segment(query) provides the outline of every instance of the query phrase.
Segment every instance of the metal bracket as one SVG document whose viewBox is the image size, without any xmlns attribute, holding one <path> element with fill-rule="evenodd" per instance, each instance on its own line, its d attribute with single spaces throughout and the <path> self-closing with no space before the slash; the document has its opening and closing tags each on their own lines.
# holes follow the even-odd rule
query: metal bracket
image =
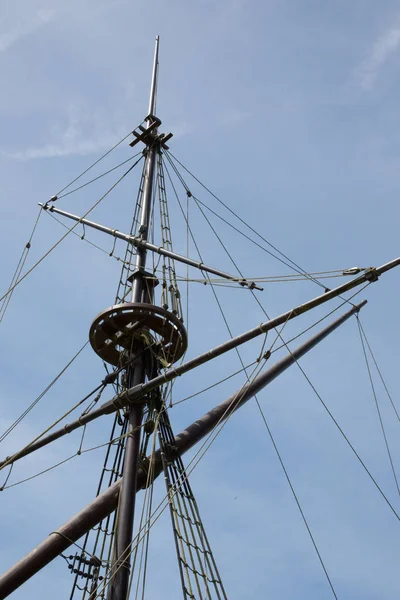
<svg viewBox="0 0 400 600">
<path fill-rule="evenodd" d="M 172 133 L 164 134 L 157 134 L 158 127 L 162 124 L 161 120 L 153 115 L 148 115 L 145 120 L 152 120 L 151 124 L 146 127 L 140 125 L 132 132 L 135 137 L 135 139 L 130 142 L 130 146 L 133 147 L 139 142 L 143 142 L 146 146 L 150 146 L 157 142 L 161 145 L 160 146 L 167 150 L 169 149 L 166 143 L 173 135 Z"/>
<path fill-rule="evenodd" d="M 155 287 L 159 284 L 159 280 L 154 276 L 154 274 L 139 268 L 137 268 L 131 273 L 127 279 L 128 283 L 133 283 L 134 280 L 139 278 L 143 279 L 147 279 L 147 284 L 152 286 Z"/>
<path fill-rule="evenodd" d="M 364 276 L 367 281 L 372 282 L 376 282 L 379 278 L 379 273 L 378 273 L 376 268 L 374 267 L 370 267 L 366 269 L 365 268 Z"/>
</svg>

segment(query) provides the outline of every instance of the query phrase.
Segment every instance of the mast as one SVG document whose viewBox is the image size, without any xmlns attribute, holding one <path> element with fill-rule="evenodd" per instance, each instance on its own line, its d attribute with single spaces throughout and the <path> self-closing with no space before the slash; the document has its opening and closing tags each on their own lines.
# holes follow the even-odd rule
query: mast
<svg viewBox="0 0 400 600">
<path fill-rule="evenodd" d="M 123 483 L 121 490 L 116 523 L 115 542 L 111 572 L 111 580 L 108 596 L 109 600 L 126 600 L 129 593 L 129 583 L 131 567 L 130 554 L 133 532 L 138 464 L 143 408 L 142 403 L 131 404 L 129 409 L 127 439 L 124 457 L 123 470 Z M 145 161 L 145 176 L 140 217 L 140 224 L 139 233 L 144 242 L 148 239 L 152 206 L 153 188 L 156 160 L 157 147 L 155 143 L 148 146 Z M 152 303 L 152 293 L 145 289 L 144 280 L 147 250 L 140 246 L 137 250 L 135 267 L 132 284 L 132 303 Z M 135 362 L 127 367 L 126 378 L 129 387 L 146 382 L 146 358 L 143 352 Z M 149 113 L 146 119 L 148 127 L 154 122 L 154 114 L 156 103 L 159 37 L 157 35 L 155 46 L 154 59 L 149 104 Z"/>
<path fill-rule="evenodd" d="M 85 412 L 74 422 L 29 445 L 0 463 L 0 470 L 33 451 L 103 415 L 125 409 L 125 420 L 121 427 L 127 426 L 125 449 L 122 445 L 123 459 L 122 478 L 111 485 L 91 503 L 0 578 L 0 600 L 6 597 L 31 576 L 99 523 L 111 513 L 116 510 L 114 537 L 112 560 L 104 561 L 88 553 L 85 544 L 79 559 L 83 565 L 94 565 L 92 572 L 76 569 L 72 572 L 87 577 L 91 587 L 79 588 L 93 600 L 107 593 L 107 600 L 128 600 L 129 596 L 136 492 L 152 484 L 155 478 L 164 471 L 184 598 L 212 598 L 206 591 L 195 596 L 186 585 L 183 570 L 190 571 L 194 578 L 203 577 L 206 586 L 214 584 L 218 599 L 227 598 L 214 563 L 192 492 L 188 485 L 188 475 L 180 456 L 191 448 L 263 388 L 361 308 L 365 302 L 356 306 L 272 367 L 246 383 L 232 396 L 198 419 L 176 437 L 172 431 L 163 394 L 163 386 L 177 377 L 263 334 L 365 282 L 376 282 L 381 274 L 400 264 L 398 258 L 378 268 L 370 267 L 359 277 L 300 305 L 175 367 L 174 363 L 185 354 L 187 339 L 181 311 L 172 300 L 169 311 L 166 295 L 162 293 L 159 307 L 154 297 L 157 267 L 150 274 L 146 270 L 147 251 L 216 275 L 250 289 L 258 288 L 255 283 L 224 272 L 173 252 L 170 237 L 162 235 L 162 242 L 166 247 L 152 245 L 153 190 L 158 190 L 161 214 L 165 191 L 161 149 L 168 149 L 165 143 L 173 134 L 159 134 L 160 120 L 155 116 L 157 88 L 159 36 L 156 37 L 148 115 L 133 133 L 136 139 L 129 144 L 145 143 L 144 164 L 135 220 L 138 225 L 137 235 L 128 235 L 44 204 L 44 208 L 125 241 L 136 248 L 134 269 L 124 281 L 126 295 L 117 295 L 120 303 L 100 313 L 93 322 L 89 334 L 91 345 L 97 354 L 116 369 L 110 376 L 115 377 L 122 371 L 125 377 L 119 381 L 116 396 L 91 412 Z M 146 457 L 146 435 L 158 435 L 159 449 Z M 169 229 L 169 215 L 165 213 L 160 216 L 161 230 Z M 141 425 L 154 425 L 154 414 L 158 417 L 157 426 L 141 435 Z M 258 362 L 272 356 L 269 350 L 259 357 Z M 189 517 L 176 509 L 181 501 Z M 192 556 L 192 550 L 202 557 L 198 565 Z M 191 563 L 186 561 L 183 546 L 187 548 Z M 98 595 L 97 581 L 103 581 L 101 594 Z M 184 521 L 194 526 L 187 534 Z M 119 463 L 114 475 L 121 476 Z M 98 577 L 100 568 L 104 569 L 105 576 Z M 125 302 L 131 288 L 131 302 Z M 169 289 L 171 299 L 175 289 Z M 163 217 L 168 224 L 164 228 Z"/>
</svg>

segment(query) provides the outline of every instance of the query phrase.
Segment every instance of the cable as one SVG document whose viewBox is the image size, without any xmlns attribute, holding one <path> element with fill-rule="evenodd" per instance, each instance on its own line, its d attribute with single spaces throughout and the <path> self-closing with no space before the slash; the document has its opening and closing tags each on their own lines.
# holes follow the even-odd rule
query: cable
<svg viewBox="0 0 400 600">
<path fill-rule="evenodd" d="M 276 443 L 261 406 L 256 396 L 256 402 L 260 413 L 277 456 L 287 481 L 306 528 L 315 550 L 328 582 L 334 596 L 337 600 L 337 595 L 333 586 L 332 582 L 325 565 L 305 515 L 286 468 Z"/>
<path fill-rule="evenodd" d="M 395 509 L 363 461 L 346 435 L 322 398 L 298 361 L 294 356 L 294 359 L 298 367 L 320 402 L 351 450 L 371 480 L 382 497 L 398 520 L 400 521 L 400 516 Z M 289 348 L 287 348 L 291 355 L 293 356 Z"/>
<path fill-rule="evenodd" d="M 0 324 L 3 319 L 10 302 L 14 289 L 14 284 L 19 278 L 28 256 L 32 243 L 33 236 L 35 232 L 43 209 L 41 207 L 38 214 L 28 241 L 25 246 L 22 252 L 18 263 L 11 280 L 9 288 L 6 294 L 2 299 L 2 303 L 0 309 Z"/>
<path fill-rule="evenodd" d="M 11 288 L 0 298 L 0 302 L 7 296 L 33 271 L 67 236 L 79 225 L 80 221 L 78 221 L 42 256 L 21 278 L 17 280 Z M 105 199 L 130 171 L 142 160 L 143 156 L 135 162 L 117 181 L 98 201 L 80 218 L 85 218 L 101 201 Z"/>
<path fill-rule="evenodd" d="M 357 318 L 358 329 L 359 333 L 364 357 L 368 374 L 368 376 L 379 420 L 382 433 L 390 464 L 394 479 L 398 494 L 400 495 L 400 490 L 398 481 L 389 445 L 383 422 L 381 413 L 375 388 L 373 381 L 368 359 L 364 342 L 362 330 L 359 320 Z"/>
<path fill-rule="evenodd" d="M 253 366 L 260 361 L 256 360 L 246 366 L 218 381 L 197 392 L 194 393 L 178 401 L 174 402 L 171 406 L 171 409 L 177 405 L 195 397 L 205 392 L 210 390 L 219 385 L 239 374 L 243 372 L 244 370 L 249 368 Z"/>
<path fill-rule="evenodd" d="M 201 446 L 197 451 L 186 468 L 184 477 L 178 485 L 181 487 L 191 473 L 198 465 L 210 447 L 222 430 L 240 402 L 243 396 L 245 383 L 224 413 L 220 418 Z M 123 561 L 127 560 L 135 550 L 136 546 L 140 543 L 144 536 L 139 538 L 141 531 L 140 529 L 133 541 L 120 557 L 121 563 L 118 568 L 111 577 L 115 577 L 116 572 L 123 566 Z M 155 523 L 160 517 L 168 505 L 168 494 L 163 497 L 163 498 L 153 512 L 151 516 L 152 517 L 156 515 L 149 527 L 149 528 L 153 527 Z M 255 378 L 262 367 L 262 365 L 255 368 L 250 376 Z M 207 443 L 208 445 L 202 453 L 199 458 L 197 458 Z M 194 463 L 189 472 L 187 468 Z M 216 432 L 213 438 L 209 441 L 215 431 Z M 133 542 L 136 545 L 132 548 Z M 177 490 L 172 493 L 177 494 Z M 219 425 L 220 429 L 216 431 Z M 166 502 L 165 507 L 162 506 Z M 147 527 L 146 522 L 144 527 Z M 103 584 L 105 587 L 106 583 Z"/>
<path fill-rule="evenodd" d="M 168 151 L 165 152 L 167 159 L 171 162 L 171 157 L 192 177 L 212 196 L 222 205 L 234 216 L 256 235 L 287 260 L 293 265 L 292 267 L 295 271 L 305 273 L 307 272 L 303 269 L 296 263 L 272 244 L 247 223 L 238 215 L 227 205 L 221 200 L 208 188 L 176 158 L 173 154 Z M 323 286 L 317 281 L 312 278 L 309 279 L 320 286 Z M 276 259 L 279 260 L 285 264 L 282 260 L 275 256 Z M 270 253 L 269 251 L 266 252 Z"/>
<path fill-rule="evenodd" d="M 143 152 L 139 152 L 125 160 L 117 165 L 101 174 L 100 175 L 70 191 L 65 193 L 66 194 L 57 195 L 57 200 L 58 200 L 78 191 L 96 181 L 109 174 L 115 170 L 126 164 L 131 161 Z"/>
<path fill-rule="evenodd" d="M 89 343 L 88 340 L 76 353 L 66 365 L 47 386 L 31 404 L 14 422 L 0 437 L 0 442 L 2 442 L 13 430 L 29 413 L 47 393 L 81 353 L 86 347 Z"/>
<path fill-rule="evenodd" d="M 361 323 L 360 317 L 358 315 L 358 322 L 362 332 L 372 358 L 380 378 L 385 390 L 387 394 L 393 409 L 400 423 L 400 416 L 395 406 L 394 402 L 388 389 L 387 385 L 379 368 L 376 360 L 374 354 L 370 345 L 364 329 Z"/>
<path fill-rule="evenodd" d="M 305 276 L 309 276 L 307 272 L 272 245 L 252 228 L 242 219 L 221 201 L 199 181 L 200 184 L 243 223 L 255 233 L 264 241 L 272 247 L 293 264 L 295 265 L 297 272 L 299 272 L 298 268 Z M 203 211 L 201 211 L 207 222 L 223 248 L 241 276 L 243 277 L 235 262 L 230 254 Z M 196 200 L 190 191 L 187 185 L 169 156 L 169 152 L 166 152 L 167 159 L 170 163 L 175 173 L 186 191 L 187 194 L 191 196 Z M 255 294 L 253 289 L 249 287 L 251 293 L 260 307 L 265 312 L 260 301 Z M 325 286 L 320 282 L 312 277 L 308 277 L 315 283 L 326 290 Z M 338 296 L 339 299 L 343 300 L 343 296 Z M 188 171 L 190 175 L 194 176 Z M 171 182 L 171 177 L 169 175 L 170 180 Z M 180 162 L 181 166 L 183 166 Z"/>
<path fill-rule="evenodd" d="M 131 131 L 126 135 L 109 150 L 93 163 L 76 177 L 71 181 L 54 196 L 58 197 L 61 194 L 72 185 L 107 156 L 121 144 L 133 133 Z"/>
<path fill-rule="evenodd" d="M 260 413 L 269 435 L 280 463 L 293 495 L 313 545 L 330 587 L 335 598 L 338 599 L 331 580 L 307 520 L 282 459 L 276 444 L 257 396 L 255 394 L 255 400 Z M 239 268 L 213 227 L 194 197 L 197 206 L 231 261 L 234 266 L 241 276 L 243 276 Z M 232 339 L 233 335 L 224 313 L 214 290 L 213 290 L 215 298 L 220 309 L 221 313 L 229 334 Z M 289 316 L 286 321 L 282 326 L 269 349 L 270 354 L 276 342 L 279 338 L 283 341 L 282 332 L 289 320 Z M 247 371 L 244 366 L 240 351 L 236 347 L 236 352 L 240 362 L 247 375 Z M 259 355 L 263 355 L 264 345 Z M 266 341 L 266 335 L 264 341 Z"/>
<path fill-rule="evenodd" d="M 70 232 L 81 239 L 80 240 L 85 242 L 89 244 L 93 247 L 119 262 L 123 262 L 123 259 L 108 252 L 108 251 L 89 240 L 84 236 L 86 235 L 81 236 L 78 232 L 74 231 Z M 51 212 L 47 211 L 47 214 L 52 218 L 58 223 L 66 229 L 69 229 L 69 227 L 59 219 Z"/>
</svg>

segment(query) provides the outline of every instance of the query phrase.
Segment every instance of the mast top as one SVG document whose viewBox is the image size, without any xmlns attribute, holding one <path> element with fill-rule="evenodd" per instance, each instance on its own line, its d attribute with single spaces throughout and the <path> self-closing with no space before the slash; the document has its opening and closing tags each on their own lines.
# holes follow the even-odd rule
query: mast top
<svg viewBox="0 0 400 600">
<path fill-rule="evenodd" d="M 156 106 L 157 85 L 158 71 L 158 60 L 159 40 L 159 36 L 156 36 L 155 46 L 153 67 L 151 87 L 150 92 L 149 107 L 148 114 L 154 116 L 155 116 Z"/>
</svg>

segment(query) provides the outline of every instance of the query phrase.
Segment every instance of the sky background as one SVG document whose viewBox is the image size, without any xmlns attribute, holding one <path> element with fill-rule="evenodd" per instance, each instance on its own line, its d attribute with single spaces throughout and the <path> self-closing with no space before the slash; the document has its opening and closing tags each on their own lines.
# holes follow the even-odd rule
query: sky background
<svg viewBox="0 0 400 600">
<path fill-rule="evenodd" d="M 161 35 L 158 110 L 165 131 L 173 131 L 170 150 L 218 196 L 277 247 L 309 272 L 381 265 L 398 255 L 400 130 L 399 125 L 400 8 L 397 2 L 364 0 L 321 2 L 313 0 L 155 2 L 2 0 L 0 24 L 0 174 L 1 188 L 0 253 L 0 294 L 5 292 L 38 212 L 37 202 L 45 202 L 146 117 L 155 35 Z M 190 477 L 229 599 L 259 598 L 326 600 L 333 597 L 255 404 L 251 402 L 231 419 Z M 339 599 L 391 600 L 399 596 L 400 524 L 361 467 L 296 365 L 258 395 Z M 71 235 L 16 290 L 0 329 L 1 377 L 0 434 L 18 417 L 84 343 L 94 315 L 113 303 L 121 265 L 108 255 L 113 245 L 107 237 L 87 233 L 87 237 L 104 247 L 105 255 Z M 356 322 L 353 318 L 301 361 L 302 366 L 397 511 L 400 507 L 368 379 Z M 0 568 L 5 570 L 93 498 L 103 458 L 101 450 L 83 455 L 48 474 L 0 493 Z M 399 273 L 392 271 L 358 297 L 370 300 L 360 317 L 397 406 Z M 22 424 L 0 444 L 1 458 L 27 443 L 99 382 L 105 374 L 101 362 L 89 348 Z M 189 358 L 229 338 L 209 287 L 193 283 L 190 288 Z M 151 568 L 146 598 L 180 598 L 172 538 L 167 514 L 154 527 L 151 538 Z M 246 276 L 288 275 L 291 271 L 213 218 L 213 223 Z M 114 228 L 129 230 L 139 172 L 134 171 L 90 217 Z M 72 580 L 64 560 L 58 559 L 14 594 L 13 598 L 68 598 Z M 246 289 L 221 288 L 217 291 L 235 335 L 266 319 Z M 257 297 L 272 317 L 321 292 L 313 282 L 266 284 Z M 242 385 L 244 378 L 239 377 L 170 411 L 176 433 Z M 76 452 L 80 439 L 78 432 L 16 465 L 9 483 L 18 481 Z M 231 353 L 176 383 L 177 400 L 240 368 L 236 354 Z M 231 272 L 233 268 L 194 206 L 190 208 L 192 226 L 206 262 Z M 120 171 L 60 201 L 60 208 L 82 215 L 117 178 Z M 46 215 L 41 217 L 26 267 L 30 266 L 66 231 Z M 400 461 L 399 424 L 378 382 L 377 392 L 396 469 Z M 170 193 L 174 249 L 185 254 L 187 235 L 174 198 Z M 106 416 L 86 429 L 85 447 L 106 441 L 111 422 Z M 239 228 L 243 227 L 185 173 L 190 190 Z M 286 327 L 286 340 L 336 306 L 337 302 Z M 94 175 L 133 155 L 125 142 Z M 257 358 L 263 340 L 241 349 L 246 364 Z M 157 482 L 157 498 L 164 494 L 162 479 Z M 116 244 L 115 255 L 122 256 L 124 246 Z"/>
</svg>

